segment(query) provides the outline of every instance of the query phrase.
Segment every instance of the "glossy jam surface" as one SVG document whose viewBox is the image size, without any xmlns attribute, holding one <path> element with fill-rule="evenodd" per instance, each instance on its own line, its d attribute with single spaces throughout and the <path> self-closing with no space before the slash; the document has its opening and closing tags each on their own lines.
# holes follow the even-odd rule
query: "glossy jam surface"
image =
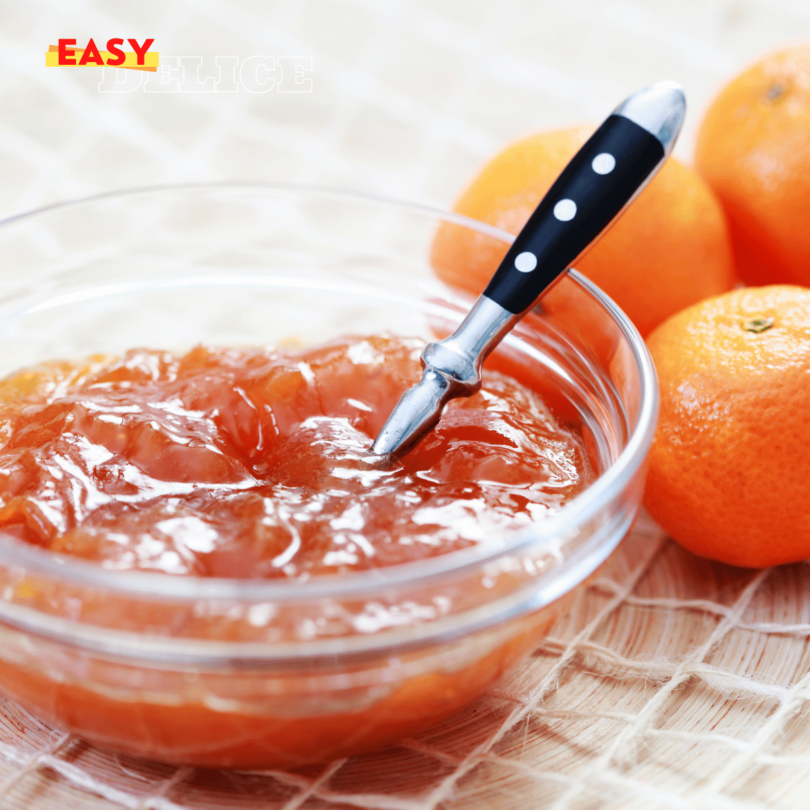
<svg viewBox="0 0 810 810">
<path fill-rule="evenodd" d="M 94 357 L 82 363 L 50 362 L 0 381 L 0 528 L 26 542 L 98 562 L 109 569 L 139 569 L 190 575 L 247 578 L 300 578 L 396 564 L 498 539 L 557 510 L 592 481 L 593 475 L 579 432 L 560 424 L 536 395 L 513 379 L 489 373 L 481 393 L 450 404 L 437 429 L 400 462 L 384 468 L 370 452 L 371 443 L 402 392 L 419 378 L 421 341 L 382 335 L 347 340 L 304 351 L 196 348 L 184 355 L 136 348 L 120 358 Z"/>
</svg>

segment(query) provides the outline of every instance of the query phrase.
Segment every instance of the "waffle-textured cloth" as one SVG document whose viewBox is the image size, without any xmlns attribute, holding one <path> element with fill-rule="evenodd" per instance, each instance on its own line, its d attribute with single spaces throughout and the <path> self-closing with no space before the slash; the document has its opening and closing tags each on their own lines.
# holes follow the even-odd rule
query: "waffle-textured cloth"
<svg viewBox="0 0 810 810">
<path fill-rule="evenodd" d="M 593 583 L 520 672 L 465 711 L 421 737 L 374 754 L 293 771 L 250 773 L 179 769 L 111 754 L 46 726 L 8 702 L 0 704 L 0 808 L 174 810 L 212 810 L 224 808 L 431 810 L 546 807 L 558 810 L 649 808 L 748 810 L 755 808 L 804 808 L 810 781 L 810 648 L 810 566 L 803 564 L 761 571 L 735 569 L 696 558 L 664 538 L 652 523 L 642 519 L 611 560 L 601 579 Z"/>
</svg>

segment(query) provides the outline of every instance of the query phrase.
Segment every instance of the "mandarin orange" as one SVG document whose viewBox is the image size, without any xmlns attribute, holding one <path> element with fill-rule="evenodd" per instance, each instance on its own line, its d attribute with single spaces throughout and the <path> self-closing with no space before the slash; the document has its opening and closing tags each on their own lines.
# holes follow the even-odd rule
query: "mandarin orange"
<svg viewBox="0 0 810 810">
<path fill-rule="evenodd" d="M 603 238 L 575 266 L 611 296 L 644 335 L 675 312 L 706 297 L 728 291 L 735 283 L 731 249 L 723 211 L 710 189 L 697 173 L 672 158 Z M 494 158 L 473 181 L 454 206 L 453 210 L 516 235 L 553 182 L 593 130 L 587 126 L 546 132 L 514 143 Z M 444 281 L 474 293 L 481 293 L 505 253 L 502 244 L 449 223 L 438 230 L 430 257 L 435 271 Z"/>
<path fill-rule="evenodd" d="M 675 540 L 698 555 L 741 566 L 760 567 L 810 558 L 810 336 L 810 289 L 776 284 L 768 287 L 740 289 L 702 302 L 675 315 L 654 331 L 647 341 L 659 375 L 662 409 L 650 456 L 644 506 Z"/>
<path fill-rule="evenodd" d="M 727 214 L 738 274 L 751 285 L 783 282 L 810 285 L 810 229 L 807 225 L 807 213 L 810 208 L 810 44 L 790 48 L 764 58 L 726 86 L 708 109 L 699 131 L 696 148 L 696 166 L 717 194 Z"/>
</svg>

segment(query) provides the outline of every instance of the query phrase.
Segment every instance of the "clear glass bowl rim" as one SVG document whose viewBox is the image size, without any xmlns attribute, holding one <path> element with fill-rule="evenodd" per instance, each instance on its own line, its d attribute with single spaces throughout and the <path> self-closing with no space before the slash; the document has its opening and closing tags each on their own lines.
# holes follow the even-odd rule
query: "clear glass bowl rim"
<svg viewBox="0 0 810 810">
<path fill-rule="evenodd" d="M 568 273 L 574 282 L 592 296 L 609 314 L 627 340 L 639 374 L 640 402 L 638 417 L 618 458 L 594 483 L 555 514 L 493 548 L 477 547 L 405 564 L 343 575 L 315 578 L 305 583 L 209 578 L 177 577 L 160 573 L 111 571 L 92 564 L 25 545 L 0 534 L 0 564 L 23 567 L 58 580 L 142 598 L 165 598 L 181 602 L 205 599 L 291 603 L 368 594 L 385 589 L 425 583 L 451 575 L 462 575 L 497 559 L 524 552 L 526 548 L 583 526 L 623 491 L 644 462 L 655 431 L 658 409 L 658 389 L 655 369 L 645 342 L 627 316 L 601 289 L 572 268 Z M 124 200 L 142 195 L 202 191 L 256 191 L 281 196 L 328 197 L 383 206 L 413 215 L 456 224 L 511 245 L 514 235 L 460 214 L 417 203 L 405 202 L 379 195 L 324 186 L 287 183 L 209 182 L 146 186 L 102 193 L 46 206 L 0 220 L 0 237 L 5 226 L 63 209 L 89 207 L 102 202 Z"/>
</svg>

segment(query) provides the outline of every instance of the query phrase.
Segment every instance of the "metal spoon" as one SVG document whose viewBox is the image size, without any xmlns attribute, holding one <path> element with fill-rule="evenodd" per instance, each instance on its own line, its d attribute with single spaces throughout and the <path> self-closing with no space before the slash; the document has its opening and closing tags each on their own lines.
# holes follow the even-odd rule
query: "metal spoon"
<svg viewBox="0 0 810 810">
<path fill-rule="evenodd" d="M 403 394 L 373 444 L 372 453 L 382 456 L 407 452 L 439 421 L 443 408 L 451 398 L 473 395 L 481 386 L 481 366 L 488 355 L 540 297 L 559 281 L 576 258 L 589 248 L 647 184 L 671 153 L 685 116 L 685 96 L 679 84 L 670 81 L 657 83 L 632 95 L 618 106 L 568 164 L 522 229 L 486 289 L 453 334 L 440 342 L 427 344 L 422 353 L 423 375 L 421 381 Z"/>
</svg>

